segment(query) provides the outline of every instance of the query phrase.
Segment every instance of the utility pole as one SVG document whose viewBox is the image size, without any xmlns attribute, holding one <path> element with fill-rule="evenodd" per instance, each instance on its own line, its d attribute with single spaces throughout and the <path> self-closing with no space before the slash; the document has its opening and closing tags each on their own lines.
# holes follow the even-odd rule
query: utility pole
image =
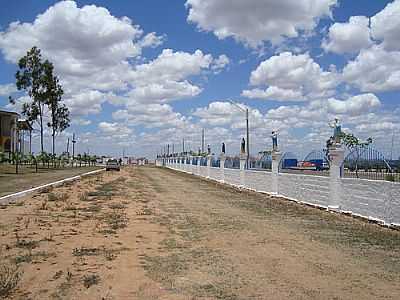
<svg viewBox="0 0 400 300">
<path fill-rule="evenodd" d="M 68 159 L 69 159 L 69 144 L 70 140 L 68 136 L 67 143 L 67 147 L 66 151 Z"/>
<path fill-rule="evenodd" d="M 247 107 L 246 109 L 246 127 L 247 143 L 247 167 L 249 170 L 250 156 L 250 150 L 249 143 L 250 145 L 249 136 L 249 112 Z"/>
<path fill-rule="evenodd" d="M 175 155 L 174 144 L 172 144 L 172 154 Z"/>
<path fill-rule="evenodd" d="M 72 166 L 73 164 L 75 153 L 75 144 L 76 142 L 75 137 L 75 133 L 73 133 L 72 144 L 73 144 L 72 147 Z"/>
<path fill-rule="evenodd" d="M 393 130 L 392 138 L 391 147 L 391 162 L 393 159 L 393 151 L 394 145 L 395 131 Z"/>
<path fill-rule="evenodd" d="M 202 132 L 202 141 L 201 145 L 202 153 L 204 153 L 204 149 L 205 139 L 205 132 L 203 127 Z"/>
<path fill-rule="evenodd" d="M 245 109 L 235 102 L 231 100 L 229 100 L 229 102 L 245 113 L 246 119 L 246 142 L 247 146 L 246 149 L 247 153 L 246 162 L 247 168 L 249 168 L 250 150 L 249 131 L 249 112 L 248 108 Z"/>
<path fill-rule="evenodd" d="M 183 137 L 182 144 L 183 154 L 185 151 L 185 141 Z"/>
<path fill-rule="evenodd" d="M 170 153 L 169 149 L 170 151 L 170 146 L 168 143 L 167 148 L 167 156 L 169 156 L 169 151 Z"/>
</svg>

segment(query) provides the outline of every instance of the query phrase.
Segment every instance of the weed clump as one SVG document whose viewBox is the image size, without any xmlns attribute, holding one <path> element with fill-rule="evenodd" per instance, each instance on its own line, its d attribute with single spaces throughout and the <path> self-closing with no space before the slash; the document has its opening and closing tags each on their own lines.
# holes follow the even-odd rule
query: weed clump
<svg viewBox="0 0 400 300">
<path fill-rule="evenodd" d="M 84 275 L 83 278 L 83 282 L 84 286 L 88 289 L 89 288 L 93 285 L 97 285 L 100 281 L 100 279 L 99 275 L 95 274 L 91 274 L 89 275 Z"/>
<path fill-rule="evenodd" d="M 3 264 L 5 265 L 0 265 L 0 298 L 7 298 L 12 292 L 16 287 L 21 279 L 22 275 L 22 273 L 16 265 L 14 266 Z"/>
<path fill-rule="evenodd" d="M 74 248 L 72 252 L 72 255 L 75 256 L 96 256 L 100 254 L 100 249 L 96 248 L 90 248 L 83 247 L 79 248 Z"/>
<path fill-rule="evenodd" d="M 79 197 L 80 201 L 89 201 L 88 193 L 86 192 L 82 193 Z"/>
<path fill-rule="evenodd" d="M 110 228 L 114 230 L 121 229 L 126 227 L 128 222 L 128 218 L 125 212 L 118 210 L 115 209 L 105 214 L 104 218 L 106 222 L 110 227 Z"/>
<path fill-rule="evenodd" d="M 69 199 L 69 194 L 66 193 L 58 194 L 51 192 L 50 191 L 47 196 L 49 202 L 61 201 L 64 202 Z"/>
</svg>

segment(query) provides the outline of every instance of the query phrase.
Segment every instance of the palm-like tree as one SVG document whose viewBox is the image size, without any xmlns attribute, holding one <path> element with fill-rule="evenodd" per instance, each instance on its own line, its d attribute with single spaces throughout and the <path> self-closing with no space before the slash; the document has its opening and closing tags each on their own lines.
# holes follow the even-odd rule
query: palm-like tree
<svg viewBox="0 0 400 300">
<path fill-rule="evenodd" d="M 77 160 L 79 161 L 79 165 L 81 168 L 82 160 L 82 155 L 80 154 L 77 155 Z"/>
<path fill-rule="evenodd" d="M 9 161 L 8 160 L 6 153 L 2 152 L 0 152 L 0 163 L 4 163 Z"/>
<path fill-rule="evenodd" d="M 92 156 L 91 156 L 90 160 L 92 164 L 92 165 L 96 166 L 97 161 L 97 157 L 98 156 L 94 155 Z"/>
<path fill-rule="evenodd" d="M 15 164 L 16 172 L 17 175 L 19 172 L 19 165 L 21 161 L 23 158 L 23 154 L 22 154 L 18 152 L 12 152 L 11 155 L 11 160 L 12 164 Z"/>
</svg>

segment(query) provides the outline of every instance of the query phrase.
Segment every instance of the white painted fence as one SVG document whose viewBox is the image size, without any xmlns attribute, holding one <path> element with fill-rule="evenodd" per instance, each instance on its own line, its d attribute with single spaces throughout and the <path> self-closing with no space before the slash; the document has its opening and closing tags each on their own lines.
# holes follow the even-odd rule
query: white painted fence
<svg viewBox="0 0 400 300">
<path fill-rule="evenodd" d="M 278 169 L 274 167 L 280 161 L 273 161 L 273 172 L 220 168 L 180 163 L 179 160 L 170 160 L 166 159 L 158 161 L 157 166 L 165 166 L 169 168 L 186 172 L 234 186 L 284 197 L 299 202 L 328 209 L 333 209 L 340 212 L 344 212 L 370 219 L 375 220 L 387 225 L 400 225 L 400 183 L 359 179 L 352 179 L 342 178 L 335 176 L 325 177 L 321 176 L 278 173 Z M 340 172 L 331 172 L 336 175 Z M 278 155 L 277 160 L 281 159 Z"/>
</svg>

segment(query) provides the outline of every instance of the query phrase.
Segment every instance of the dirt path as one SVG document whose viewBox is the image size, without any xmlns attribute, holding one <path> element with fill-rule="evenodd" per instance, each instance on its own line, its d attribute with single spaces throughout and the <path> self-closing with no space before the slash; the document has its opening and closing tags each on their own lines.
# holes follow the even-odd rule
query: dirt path
<svg viewBox="0 0 400 300">
<path fill-rule="evenodd" d="M 2 266 L 18 274 L 23 271 L 20 281 L 9 297 L 18 299 L 257 299 L 400 299 L 400 233 L 349 218 L 302 206 L 286 201 L 258 194 L 238 191 L 188 175 L 164 169 L 148 168 L 129 168 L 117 173 L 107 173 L 39 195 L 0 210 L 0 254 Z"/>
</svg>

